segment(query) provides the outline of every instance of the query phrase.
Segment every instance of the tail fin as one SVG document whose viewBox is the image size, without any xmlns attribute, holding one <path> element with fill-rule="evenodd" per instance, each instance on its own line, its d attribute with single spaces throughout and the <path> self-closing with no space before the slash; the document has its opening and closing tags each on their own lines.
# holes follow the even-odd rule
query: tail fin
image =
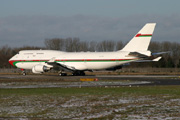
<svg viewBox="0 0 180 120">
<path fill-rule="evenodd" d="M 156 23 L 147 23 L 129 42 L 122 50 L 123 51 L 147 51 L 150 41 L 152 37 L 152 36 Z"/>
</svg>

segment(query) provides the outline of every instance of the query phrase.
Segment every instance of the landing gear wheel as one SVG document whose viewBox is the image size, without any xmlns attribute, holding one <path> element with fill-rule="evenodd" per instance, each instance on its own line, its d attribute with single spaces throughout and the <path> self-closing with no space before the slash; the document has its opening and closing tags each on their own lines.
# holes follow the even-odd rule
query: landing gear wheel
<svg viewBox="0 0 180 120">
<path fill-rule="evenodd" d="M 74 76 L 84 76 L 85 75 L 84 71 L 77 71 L 71 74 Z"/>
<path fill-rule="evenodd" d="M 26 76 L 26 72 L 24 71 L 22 71 L 22 75 L 25 76 Z"/>
<path fill-rule="evenodd" d="M 60 73 L 59 76 L 67 76 L 67 73 Z"/>
<path fill-rule="evenodd" d="M 80 76 L 85 76 L 85 73 L 84 72 L 80 72 Z"/>
<path fill-rule="evenodd" d="M 24 76 L 26 75 L 26 71 L 23 69 L 21 69 L 23 77 Z"/>
<path fill-rule="evenodd" d="M 26 74 L 26 72 L 23 72 L 22 75 L 25 76 Z"/>
</svg>

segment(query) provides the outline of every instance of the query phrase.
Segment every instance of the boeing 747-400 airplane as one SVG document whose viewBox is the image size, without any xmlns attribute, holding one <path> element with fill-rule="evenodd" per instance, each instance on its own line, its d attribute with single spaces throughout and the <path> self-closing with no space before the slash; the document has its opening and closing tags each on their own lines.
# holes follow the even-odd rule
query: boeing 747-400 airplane
<svg viewBox="0 0 180 120">
<path fill-rule="evenodd" d="M 127 44 L 122 50 L 120 50 L 112 52 L 67 52 L 51 50 L 23 50 L 21 51 L 10 59 L 9 62 L 12 65 L 23 70 L 30 69 L 31 69 L 33 73 L 41 73 L 46 72 L 52 69 L 56 69 L 60 71 L 60 75 L 66 75 L 65 71 L 71 71 L 73 75 L 85 75 L 84 71 L 102 70 L 107 69 L 118 68 L 124 64 L 132 62 L 149 60 L 152 61 L 157 61 L 162 57 L 156 56 L 155 58 L 154 54 L 149 51 L 148 48 L 156 23 L 147 23 Z"/>
</svg>

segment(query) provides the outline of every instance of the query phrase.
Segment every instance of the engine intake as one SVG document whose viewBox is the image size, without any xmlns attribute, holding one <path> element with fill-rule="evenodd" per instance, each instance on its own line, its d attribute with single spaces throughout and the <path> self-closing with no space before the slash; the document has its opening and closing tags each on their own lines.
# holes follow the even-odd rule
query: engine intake
<svg viewBox="0 0 180 120">
<path fill-rule="evenodd" d="M 50 68 L 44 65 L 38 64 L 40 65 L 36 65 L 32 68 L 32 72 L 35 73 L 41 73 L 46 72 L 50 70 Z"/>
</svg>

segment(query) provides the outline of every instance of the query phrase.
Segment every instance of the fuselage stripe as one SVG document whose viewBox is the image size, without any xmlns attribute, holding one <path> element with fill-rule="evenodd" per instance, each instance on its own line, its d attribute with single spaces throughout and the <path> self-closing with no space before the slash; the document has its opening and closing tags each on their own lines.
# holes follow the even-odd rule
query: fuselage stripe
<svg viewBox="0 0 180 120">
<path fill-rule="evenodd" d="M 57 62 L 116 62 L 125 61 L 138 60 L 136 59 L 58 59 L 54 61 Z M 50 60 L 10 60 L 9 63 L 14 66 L 16 66 L 17 63 L 24 62 L 47 62 Z"/>
</svg>

